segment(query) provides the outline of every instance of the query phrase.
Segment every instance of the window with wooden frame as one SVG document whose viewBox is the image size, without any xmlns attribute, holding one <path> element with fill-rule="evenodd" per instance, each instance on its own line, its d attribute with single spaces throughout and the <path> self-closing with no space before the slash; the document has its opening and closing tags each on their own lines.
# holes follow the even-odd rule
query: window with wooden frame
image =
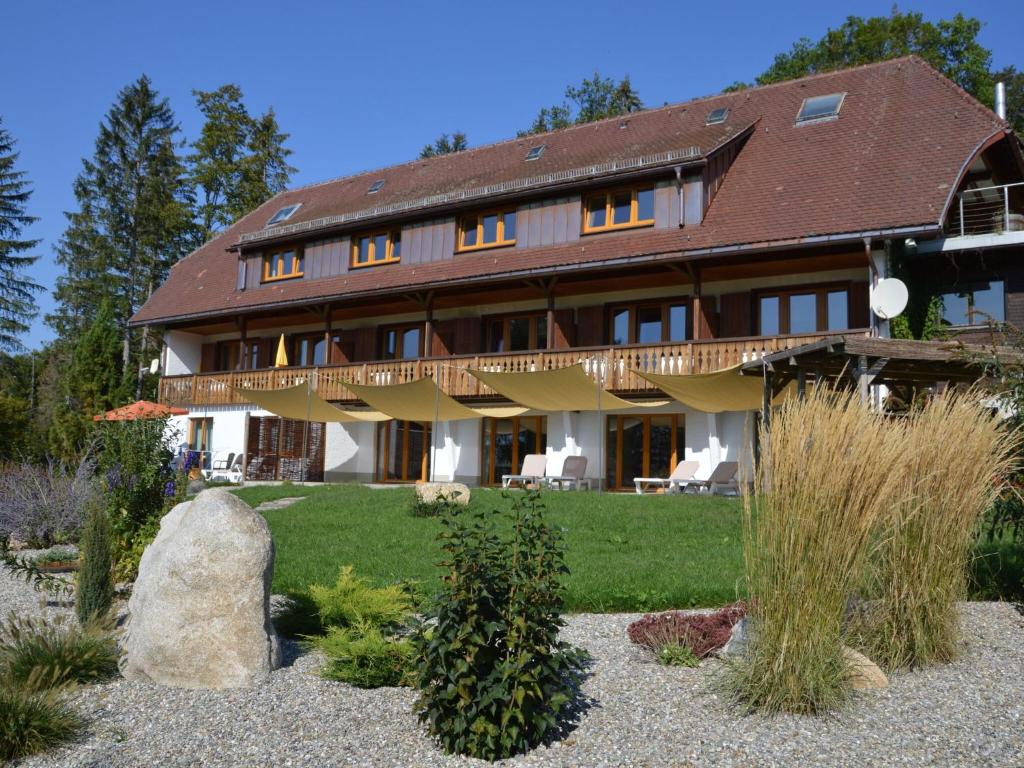
<svg viewBox="0 0 1024 768">
<path fill-rule="evenodd" d="M 290 363 L 294 366 L 319 366 L 328 364 L 332 362 L 332 349 L 341 343 L 340 334 L 332 334 L 330 347 L 323 332 L 308 333 L 292 337 Z"/>
<path fill-rule="evenodd" d="M 990 322 L 1003 323 L 1006 318 L 1006 308 L 1004 280 L 992 280 L 961 284 L 940 294 L 942 308 L 941 321 L 944 326 L 959 326 L 984 325 Z"/>
<path fill-rule="evenodd" d="M 517 474 L 520 470 L 523 458 L 529 454 L 545 454 L 547 443 L 547 416 L 520 416 L 506 419 L 489 418 L 483 419 L 481 433 L 482 437 L 481 454 L 482 483 L 486 485 L 499 485 L 504 474 Z"/>
<path fill-rule="evenodd" d="M 289 249 L 268 253 L 263 256 L 263 282 L 297 278 L 302 277 L 304 273 L 304 255 L 300 249 Z"/>
<path fill-rule="evenodd" d="M 669 342 L 682 342 L 692 337 L 692 327 L 689 301 L 672 301 L 617 305 L 610 308 L 609 315 L 609 338 L 612 345 L 643 344 L 653 344 Z"/>
<path fill-rule="evenodd" d="M 548 332 L 546 313 L 498 317 L 491 317 L 486 320 L 486 348 L 488 352 L 495 353 L 546 349 Z"/>
<path fill-rule="evenodd" d="M 386 230 L 357 235 L 352 237 L 351 267 L 356 268 L 399 262 L 401 257 L 401 230 Z"/>
<path fill-rule="evenodd" d="M 606 483 L 610 489 L 633 488 L 635 477 L 668 477 L 685 454 L 685 423 L 683 415 L 673 414 L 638 416 L 609 416 L 607 420 Z"/>
<path fill-rule="evenodd" d="M 458 221 L 457 251 L 468 251 L 513 245 L 516 241 L 517 214 L 515 209 L 496 209 L 464 215 Z"/>
<path fill-rule="evenodd" d="M 381 330 L 380 349 L 380 359 L 388 360 L 393 359 L 414 359 L 423 356 L 422 344 L 423 336 L 423 326 L 418 324 L 406 324 L 404 325 L 386 327 Z"/>
<path fill-rule="evenodd" d="M 849 285 L 831 285 L 827 286 L 812 286 L 763 291 L 756 294 L 755 310 L 759 335 L 766 336 L 845 330 L 850 327 L 849 308 Z"/>
<path fill-rule="evenodd" d="M 211 460 L 213 418 L 208 417 L 204 418 L 194 418 L 189 420 L 188 439 L 189 450 L 198 454 L 202 468 L 209 469 Z"/>
<path fill-rule="evenodd" d="M 586 196 L 584 206 L 583 233 L 588 234 L 613 230 L 654 225 L 655 220 L 654 205 L 654 186 L 647 186 L 604 191 Z"/>
</svg>

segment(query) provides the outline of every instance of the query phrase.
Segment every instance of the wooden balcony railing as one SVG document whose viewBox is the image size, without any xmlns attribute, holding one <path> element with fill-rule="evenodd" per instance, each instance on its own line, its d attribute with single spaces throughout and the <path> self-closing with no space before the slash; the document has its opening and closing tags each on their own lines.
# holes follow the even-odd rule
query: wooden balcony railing
<svg viewBox="0 0 1024 768">
<path fill-rule="evenodd" d="M 505 372 L 523 372 L 560 368 L 582 363 L 592 377 L 600 371 L 605 388 L 619 394 L 638 394 L 656 389 L 633 371 L 674 374 L 706 373 L 760 358 L 768 354 L 821 339 L 825 334 L 765 337 L 752 337 L 664 344 L 579 348 L 563 350 L 382 361 L 328 366 L 276 368 L 162 377 L 160 384 L 161 403 L 180 406 L 245 404 L 245 399 L 234 392 L 231 387 L 274 389 L 296 385 L 310 379 L 316 392 L 326 400 L 344 402 L 358 399 L 345 386 L 346 381 L 358 384 L 386 385 L 402 383 L 425 377 L 435 378 L 449 395 L 462 398 L 495 398 L 499 395 L 467 372 L 469 368 Z"/>
</svg>

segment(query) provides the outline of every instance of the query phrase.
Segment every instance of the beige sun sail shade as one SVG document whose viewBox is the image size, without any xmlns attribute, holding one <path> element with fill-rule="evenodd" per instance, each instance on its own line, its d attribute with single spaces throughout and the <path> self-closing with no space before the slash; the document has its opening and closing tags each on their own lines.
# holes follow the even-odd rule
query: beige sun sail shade
<svg viewBox="0 0 1024 768">
<path fill-rule="evenodd" d="M 581 363 L 570 367 L 529 372 L 493 372 L 469 369 L 470 374 L 508 399 L 532 409 L 550 412 L 571 411 L 614 410 L 665 405 L 668 401 L 638 403 L 625 400 L 597 387 L 594 379 L 585 372 Z"/>
<path fill-rule="evenodd" d="M 269 412 L 282 417 L 296 420 L 318 422 L 372 422 L 389 420 L 390 416 L 374 411 L 359 412 L 343 410 L 322 399 L 316 392 L 307 392 L 307 383 L 302 383 L 290 387 L 270 390 L 235 387 L 230 388 L 240 396 Z"/>
<path fill-rule="evenodd" d="M 639 376 L 649 381 L 677 401 L 694 409 L 710 413 L 733 411 L 759 411 L 763 404 L 763 378 L 740 375 L 741 364 L 709 373 L 680 375 L 648 373 L 633 371 Z M 794 390 L 791 386 L 783 389 L 773 400 L 773 404 L 778 405 Z"/>
<path fill-rule="evenodd" d="M 346 387 L 371 407 L 399 420 L 426 422 L 458 420 L 486 416 L 505 418 L 523 413 L 528 409 L 520 406 L 503 406 L 471 408 L 462 404 L 438 389 L 432 378 L 422 378 L 407 383 L 388 385 L 359 385 L 345 382 Z"/>
<path fill-rule="evenodd" d="M 289 366 L 286 347 L 285 335 L 282 333 L 280 337 L 275 359 L 274 367 L 287 367 Z"/>
</svg>

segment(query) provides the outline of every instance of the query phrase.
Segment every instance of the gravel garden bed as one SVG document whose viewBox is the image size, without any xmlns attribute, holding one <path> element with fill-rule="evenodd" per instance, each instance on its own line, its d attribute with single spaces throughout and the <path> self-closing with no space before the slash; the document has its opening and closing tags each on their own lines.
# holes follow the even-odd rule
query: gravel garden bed
<svg viewBox="0 0 1024 768">
<path fill-rule="evenodd" d="M 894 676 L 888 689 L 857 694 L 852 705 L 835 716 L 823 718 L 745 716 L 723 700 L 714 683 L 722 663 L 711 660 L 694 669 L 660 666 L 627 639 L 626 627 L 638 614 L 570 615 L 565 637 L 590 651 L 594 660 L 583 690 L 588 701 L 572 731 L 560 741 L 506 763 L 513 765 L 605 766 L 900 766 L 1007 766 L 1024 764 L 1024 618 L 1008 603 L 968 603 L 963 609 L 967 654 L 950 666 Z M 407 689 L 360 690 L 316 676 L 320 658 L 286 642 L 290 664 L 253 689 L 216 692 L 183 690 L 119 681 L 81 689 L 71 697 L 88 721 L 88 735 L 77 744 L 22 761 L 21 766 L 294 766 L 303 765 L 456 766 L 477 762 L 445 756 L 426 738 L 410 710 L 416 694 Z M 33 589 L 0 573 L 0 612 L 57 612 L 66 609 L 42 603 Z"/>
</svg>

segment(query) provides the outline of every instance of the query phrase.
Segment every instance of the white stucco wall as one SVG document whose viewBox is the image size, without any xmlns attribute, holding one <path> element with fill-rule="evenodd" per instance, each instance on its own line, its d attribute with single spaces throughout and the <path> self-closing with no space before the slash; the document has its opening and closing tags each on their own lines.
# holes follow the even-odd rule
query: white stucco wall
<svg viewBox="0 0 1024 768">
<path fill-rule="evenodd" d="M 164 374 L 169 376 L 189 374 L 198 372 L 200 368 L 203 337 L 199 335 L 180 331 L 167 331 L 164 336 L 165 349 L 164 360 Z"/>
<path fill-rule="evenodd" d="M 327 423 L 326 428 L 325 465 L 325 476 L 328 480 L 347 479 L 369 480 L 373 478 L 375 470 L 375 433 L 376 425 L 372 423 Z"/>
<path fill-rule="evenodd" d="M 432 440 L 433 479 L 437 481 L 457 481 L 471 483 L 479 483 L 480 473 L 480 453 L 481 437 L 480 432 L 482 419 L 468 419 L 439 423 Z"/>
</svg>

